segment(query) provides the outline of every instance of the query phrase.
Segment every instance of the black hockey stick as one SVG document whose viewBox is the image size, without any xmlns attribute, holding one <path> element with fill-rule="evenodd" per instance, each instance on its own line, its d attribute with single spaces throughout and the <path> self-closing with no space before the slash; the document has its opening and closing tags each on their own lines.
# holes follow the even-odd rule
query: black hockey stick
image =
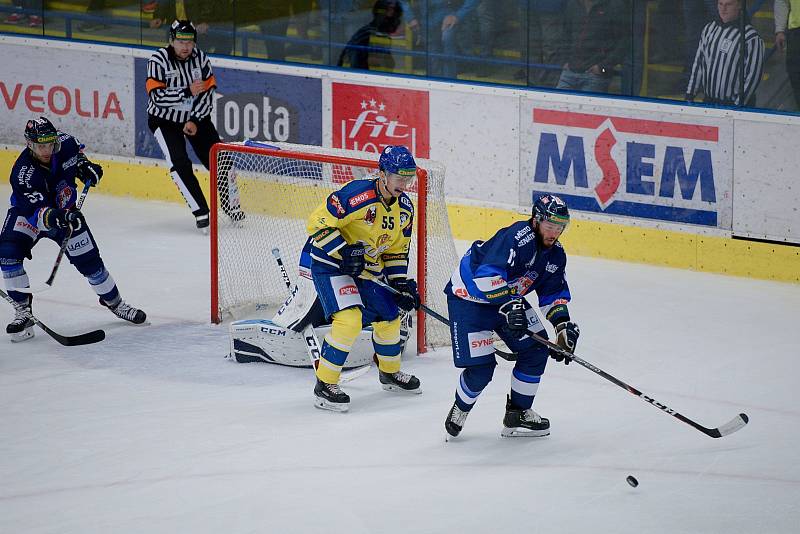
<svg viewBox="0 0 800 534">
<path fill-rule="evenodd" d="M 728 422 L 716 428 L 707 428 L 686 417 L 656 400 L 583 359 L 575 355 L 535 333 L 530 333 L 531 337 L 551 350 L 575 362 L 606 379 L 661 410 L 713 438 L 719 438 L 740 430 L 749 422 L 749 418 L 746 414 L 741 413 Z"/>
<path fill-rule="evenodd" d="M 102 330 L 96 330 L 86 333 L 73 336 L 65 336 L 57 333 L 52 330 L 32 314 L 28 313 L 27 315 L 33 320 L 35 324 L 42 328 L 45 332 L 59 343 L 66 346 L 75 346 L 91 344 L 99 342 L 105 338 L 105 332 Z M 0 295 L 16 309 L 19 305 L 6 293 L 0 289 Z"/>
<path fill-rule="evenodd" d="M 588 369 L 670 415 L 713 438 L 718 438 L 728 435 L 741 429 L 749 422 L 749 418 L 746 414 L 741 413 L 728 422 L 716 428 L 707 428 L 686 417 L 672 409 L 585 360 L 575 355 L 535 333 L 528 333 L 532 338 L 552 350 Z M 449 326 L 449 320 L 425 306 L 420 305 L 424 311 L 436 319 Z M 374 276 L 364 277 L 396 294 L 401 293 Z M 495 350 L 496 354 L 507 360 L 516 361 L 516 354 Z"/>
<path fill-rule="evenodd" d="M 27 293 L 36 293 L 47 290 L 51 288 L 66 250 L 68 243 L 72 236 L 73 230 L 70 225 L 68 232 L 61 245 L 50 274 L 44 285 L 35 287 L 23 288 L 17 289 L 17 291 Z M 81 209 L 90 187 L 90 183 L 84 184 L 84 186 L 75 206 L 77 210 Z"/>
<path fill-rule="evenodd" d="M 302 334 L 306 344 L 306 348 L 312 363 L 313 368 L 316 369 L 321 353 L 321 347 L 316 336 L 313 325 L 310 323 L 303 328 Z M 280 250 L 278 247 L 272 249 L 272 253 L 278 266 L 285 284 L 290 295 L 292 295 L 292 284 L 282 260 Z M 367 373 L 372 366 L 368 364 L 347 372 L 342 371 L 340 374 L 340 382 L 347 382 L 355 379 Z"/>
</svg>

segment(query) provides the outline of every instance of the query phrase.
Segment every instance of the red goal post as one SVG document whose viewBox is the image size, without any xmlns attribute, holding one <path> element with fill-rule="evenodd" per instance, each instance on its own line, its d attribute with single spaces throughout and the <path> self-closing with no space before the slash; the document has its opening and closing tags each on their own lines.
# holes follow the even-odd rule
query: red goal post
<svg viewBox="0 0 800 534">
<path fill-rule="evenodd" d="M 210 157 L 211 172 L 210 195 L 211 321 L 217 323 L 227 318 L 269 318 L 287 297 L 288 292 L 271 252 L 274 247 L 279 249 L 290 278 L 297 279 L 300 252 L 307 238 L 305 227 L 308 215 L 333 192 L 352 179 L 368 177 L 377 172 L 378 153 L 283 143 L 220 143 L 213 146 Z M 417 279 L 422 301 L 432 308 L 446 312 L 446 300 L 442 291 L 458 261 L 450 228 L 444 194 L 445 166 L 433 161 L 415 157 L 418 165 L 417 180 L 410 194 L 415 206 L 414 229 L 408 275 Z M 449 329 L 419 311 L 416 318 L 418 352 L 425 352 L 430 346 L 450 345 Z"/>
</svg>

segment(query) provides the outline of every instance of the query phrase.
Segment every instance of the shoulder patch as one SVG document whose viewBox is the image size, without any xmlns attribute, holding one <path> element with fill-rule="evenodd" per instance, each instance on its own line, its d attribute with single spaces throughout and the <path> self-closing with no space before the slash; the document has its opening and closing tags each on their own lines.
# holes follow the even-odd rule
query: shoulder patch
<svg viewBox="0 0 800 534">
<path fill-rule="evenodd" d="M 341 216 L 345 214 L 345 210 L 343 207 L 337 194 L 334 193 L 329 196 L 328 204 L 332 207 L 331 211 L 335 211 L 335 214 Z"/>
<path fill-rule="evenodd" d="M 399 203 L 400 203 L 402 207 L 406 208 L 408 210 L 413 212 L 414 208 L 410 198 L 406 195 L 404 194 L 399 197 Z"/>
<path fill-rule="evenodd" d="M 376 192 L 371 189 L 353 196 L 349 201 L 349 207 L 355 208 L 371 200 L 376 198 Z"/>
</svg>

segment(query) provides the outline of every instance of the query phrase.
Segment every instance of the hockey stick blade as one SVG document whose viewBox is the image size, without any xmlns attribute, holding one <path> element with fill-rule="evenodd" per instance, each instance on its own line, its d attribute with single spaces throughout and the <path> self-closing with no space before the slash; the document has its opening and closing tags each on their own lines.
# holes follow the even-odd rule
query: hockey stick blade
<svg viewBox="0 0 800 534">
<path fill-rule="evenodd" d="M 105 339 L 105 332 L 102 330 L 96 330 L 86 333 L 73 336 L 66 336 L 55 332 L 32 314 L 27 314 L 35 323 L 51 337 L 59 343 L 65 346 L 75 346 L 91 344 L 99 342 Z M 8 294 L 0 289 L 0 296 L 16 308 L 17 304 Z"/>
<path fill-rule="evenodd" d="M 717 428 L 711 429 L 707 432 L 708 435 L 714 438 L 722 437 L 733 433 L 743 428 L 749 423 L 749 417 L 744 413 L 740 413 L 740 414 L 727 423 Z"/>
<path fill-rule="evenodd" d="M 340 375 L 340 382 L 348 382 L 356 379 L 366 374 L 371 370 L 372 366 L 371 364 L 353 369 L 349 371 L 343 371 Z"/>
<path fill-rule="evenodd" d="M 73 336 L 67 336 L 56 333 L 39 320 L 34 318 L 35 323 L 45 331 L 49 335 L 59 343 L 65 346 L 79 346 L 97 343 L 105 339 L 105 332 L 102 330 L 97 330 Z"/>
<path fill-rule="evenodd" d="M 36 294 L 41 293 L 48 290 L 53 286 L 46 283 L 39 286 L 18 288 L 15 288 L 14 291 L 27 294 Z"/>
</svg>

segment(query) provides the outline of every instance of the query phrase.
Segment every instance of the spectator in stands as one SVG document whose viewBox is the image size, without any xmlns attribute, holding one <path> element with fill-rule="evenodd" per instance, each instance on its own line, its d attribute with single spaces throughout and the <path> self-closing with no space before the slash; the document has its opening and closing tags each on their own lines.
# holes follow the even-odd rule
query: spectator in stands
<svg viewBox="0 0 800 534">
<path fill-rule="evenodd" d="M 174 20 L 189 20 L 196 21 L 195 26 L 198 36 L 198 46 L 208 53 L 225 54 L 231 54 L 233 50 L 233 0 L 163 0 L 158 3 L 153 18 L 150 22 L 150 28 L 159 28 L 166 24 L 170 24 Z"/>
<path fill-rule="evenodd" d="M 265 45 L 268 59 L 275 61 L 284 61 L 287 53 L 287 42 L 286 38 L 292 14 L 292 2 L 288 1 L 276 2 L 267 2 L 263 0 L 236 0 L 235 21 L 237 32 L 241 31 L 245 26 L 252 25 L 258 26 Z"/>
<path fill-rule="evenodd" d="M 23 24 L 27 22 L 28 27 L 34 28 L 42 26 L 42 0 L 13 0 L 13 5 L 16 9 L 5 19 L 5 23 L 10 24 Z"/>
<path fill-rule="evenodd" d="M 774 0 L 775 36 L 775 45 L 781 52 L 785 52 L 785 61 L 787 74 L 793 91 L 796 105 L 800 107 L 800 0 Z"/>
<path fill-rule="evenodd" d="M 427 41 L 430 57 L 428 73 L 432 76 L 438 76 L 446 78 L 457 78 L 457 62 L 455 58 L 450 56 L 456 55 L 459 51 L 457 31 L 461 26 L 465 18 L 474 12 L 479 0 L 428 0 L 428 9 Z"/>
<path fill-rule="evenodd" d="M 718 0 L 718 9 L 719 17 L 706 25 L 702 31 L 686 93 L 686 101 L 692 101 L 701 90 L 704 94 L 704 102 L 713 104 L 743 106 L 755 106 L 755 93 L 762 76 L 765 50 L 764 42 L 747 19 L 739 0 Z M 741 47 L 742 43 L 740 28 L 744 25 L 744 75 L 742 84 L 741 57 Z"/>
<path fill-rule="evenodd" d="M 528 37 L 530 45 L 529 61 L 531 69 L 529 76 L 529 84 L 542 87 L 553 87 L 558 83 L 559 75 L 557 69 L 549 68 L 560 64 L 559 52 L 563 46 L 564 38 L 564 15 L 566 4 L 566 0 L 541 0 L 530 3 L 529 11 L 529 33 Z"/>
<path fill-rule="evenodd" d="M 603 93 L 607 92 L 616 66 L 621 63 L 627 50 L 628 18 L 620 0 L 568 0 L 566 7 L 564 21 L 564 39 L 567 49 L 565 60 L 557 88 L 581 91 L 599 92 Z"/>
<path fill-rule="evenodd" d="M 397 31 L 401 24 L 403 13 L 402 6 L 398 0 L 377 0 L 374 4 L 372 10 L 373 17 L 372 21 L 355 32 L 340 55 L 337 65 L 366 70 L 378 68 L 393 70 L 395 65 L 390 49 L 369 43 L 372 36 L 381 35 L 387 36 Z"/>
<path fill-rule="evenodd" d="M 103 13 L 106 8 L 106 0 L 90 0 L 89 5 L 88 3 L 86 14 L 93 17 L 78 24 L 78 31 L 91 32 L 110 28 L 108 24 L 103 19 Z"/>
</svg>

